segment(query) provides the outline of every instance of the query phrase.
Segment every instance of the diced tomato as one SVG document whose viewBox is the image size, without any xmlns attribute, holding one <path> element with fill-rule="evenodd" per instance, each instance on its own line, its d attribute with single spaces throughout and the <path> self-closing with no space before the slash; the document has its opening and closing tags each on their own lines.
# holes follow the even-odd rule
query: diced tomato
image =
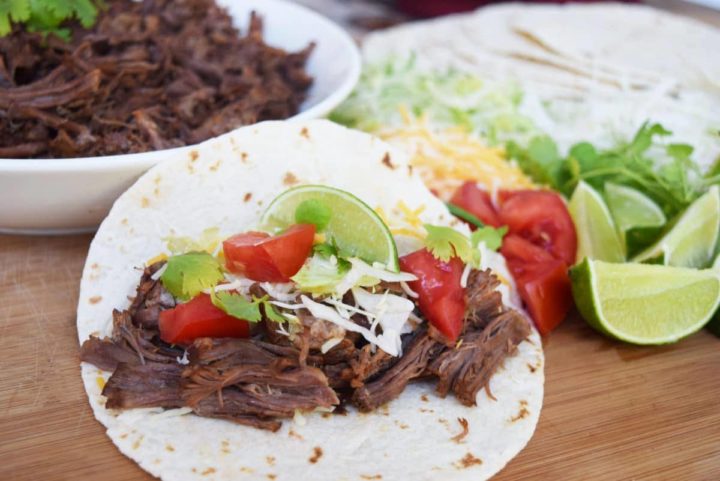
<svg viewBox="0 0 720 481">
<path fill-rule="evenodd" d="M 311 252 L 315 233 L 315 226 L 310 224 L 296 224 L 279 235 L 273 236 L 260 232 L 249 232 L 233 236 L 223 242 L 223 249 L 227 268 L 232 272 L 244 274 L 251 280 L 273 282 L 290 282 L 290 277 L 298 272 Z"/>
<path fill-rule="evenodd" d="M 558 325 L 564 319 L 572 305 L 571 283 L 567 271 L 569 266 L 563 261 L 555 258 L 542 248 L 517 235 L 507 235 L 504 240 L 501 251 L 516 282 L 520 296 L 525 304 L 539 331 L 543 335 L 548 333 Z"/>
<path fill-rule="evenodd" d="M 401 270 L 415 275 L 419 279 L 408 284 L 419 296 L 418 303 L 420 310 L 432 325 L 451 342 L 455 342 L 462 331 L 466 307 L 464 291 L 460 283 L 464 266 L 460 258 L 452 258 L 447 263 L 435 258 L 427 249 L 421 249 L 400 258 Z"/>
<path fill-rule="evenodd" d="M 499 196 L 501 203 L 498 213 L 501 223 L 508 226 L 509 234 L 515 234 L 548 251 L 556 258 L 562 260 L 568 265 L 574 264 L 577 250 L 577 238 L 574 224 L 565 203 L 559 195 L 553 192 L 536 190 L 520 190 L 510 192 L 502 190 Z"/>
<path fill-rule="evenodd" d="M 478 187 L 476 183 L 471 181 L 467 181 L 460 186 L 451 199 L 450 203 L 457 206 L 474 215 L 484 223 L 494 227 L 498 227 L 502 225 L 496 210 L 488 193 Z"/>
<path fill-rule="evenodd" d="M 554 259 L 549 262 L 525 266 L 523 274 L 516 278 L 519 293 L 539 331 L 543 335 L 547 334 L 560 324 L 565 318 L 573 303 L 571 288 L 571 282 L 569 278 L 567 265 L 561 260 Z"/>
<path fill-rule="evenodd" d="M 188 343 L 199 337 L 232 337 L 239 338 L 248 337 L 250 331 L 248 322 L 229 315 L 212 304 L 210 296 L 206 294 L 200 294 L 188 302 L 177 306 L 172 309 L 161 311 L 159 320 L 160 339 L 172 344 Z"/>
</svg>

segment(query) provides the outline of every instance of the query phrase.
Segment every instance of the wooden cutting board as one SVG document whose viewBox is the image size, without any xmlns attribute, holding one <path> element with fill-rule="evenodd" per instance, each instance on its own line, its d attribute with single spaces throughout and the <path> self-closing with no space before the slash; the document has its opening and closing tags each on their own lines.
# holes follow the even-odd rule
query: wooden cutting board
<svg viewBox="0 0 720 481">
<path fill-rule="evenodd" d="M 648 348 L 633 347 L 603 338 L 573 317 L 546 340 L 546 396 L 538 428 L 528 447 L 494 479 L 501 480 L 720 480 L 720 340 L 703 331 L 676 345 Z M 153 479 L 113 447 L 91 412 L 80 379 L 75 313 L 80 275 L 91 237 L 0 237 L 0 480 L 96 480 L 109 481 Z"/>
</svg>

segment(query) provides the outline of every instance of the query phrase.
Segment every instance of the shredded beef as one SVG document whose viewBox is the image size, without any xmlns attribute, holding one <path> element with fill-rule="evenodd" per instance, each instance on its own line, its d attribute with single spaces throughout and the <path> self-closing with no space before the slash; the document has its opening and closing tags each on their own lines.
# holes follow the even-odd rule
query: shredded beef
<svg viewBox="0 0 720 481">
<path fill-rule="evenodd" d="M 482 329 L 496 316 L 500 314 L 503 310 L 502 295 L 495 289 L 500 285 L 500 281 L 493 275 L 489 269 L 484 271 L 473 269 L 469 275 L 465 295 L 467 307 L 466 312 L 466 321 L 470 329 Z"/>
<path fill-rule="evenodd" d="M 104 387 L 102 394 L 107 397 L 106 407 L 111 409 L 153 407 L 177 408 L 184 405 L 180 384 L 182 367 L 176 364 L 170 364 L 148 363 L 144 365 L 136 364 L 119 363 Z"/>
<path fill-rule="evenodd" d="M 82 28 L 78 22 L 65 22 L 72 35 L 70 41 L 30 32 L 16 25 L 12 33 L 0 39 L 0 157 L 79 157 L 143 152 L 197 143 L 241 126 L 265 120 L 288 118 L 297 112 L 313 81 L 303 69 L 314 45 L 292 54 L 264 44 L 261 18 L 252 14 L 247 31 L 240 35 L 228 13 L 212 0 L 109 0 L 91 29 Z"/>
<path fill-rule="evenodd" d="M 136 296 L 128 310 L 135 325 L 150 329 L 158 329 L 160 311 L 175 307 L 175 300 L 171 294 L 167 291 L 159 280 L 155 280 L 151 277 L 165 265 L 165 261 L 160 261 L 149 266 L 144 269 L 139 285 L 136 291 Z"/>
<path fill-rule="evenodd" d="M 375 380 L 355 390 L 352 396 L 352 402 L 362 411 L 371 411 L 399 396 L 409 382 L 423 374 L 430 360 L 442 349 L 442 345 L 429 336 L 426 329 L 420 328 L 413 334 L 413 338 L 408 347 L 404 351 L 403 356 L 398 359 L 393 366 Z"/>
<path fill-rule="evenodd" d="M 473 331 L 464 335 L 458 347 L 444 350 L 428 367 L 428 372 L 438 377 L 437 392 L 444 398 L 451 390 L 464 405 L 475 405 L 477 392 L 488 384 L 490 379 L 505 358 L 514 351 L 517 347 L 530 333 L 530 328 L 526 319 L 515 310 L 507 310 L 495 318 L 481 331 Z"/>
</svg>

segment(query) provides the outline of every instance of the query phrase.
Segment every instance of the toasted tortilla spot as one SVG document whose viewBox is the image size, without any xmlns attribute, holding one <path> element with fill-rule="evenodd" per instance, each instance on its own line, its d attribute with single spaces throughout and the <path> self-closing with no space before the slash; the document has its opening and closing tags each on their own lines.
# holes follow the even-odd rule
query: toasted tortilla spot
<svg viewBox="0 0 720 481">
<path fill-rule="evenodd" d="M 160 196 L 160 192 L 159 188 L 155 187 L 157 188 L 154 188 L 153 193 L 156 196 L 154 197 L 158 197 Z"/>
<path fill-rule="evenodd" d="M 380 480 L 382 479 L 382 475 L 380 474 L 370 475 L 366 475 L 362 474 L 364 475 L 360 475 L 361 479 L 366 480 Z"/>
<path fill-rule="evenodd" d="M 460 444 L 465 437 L 469 434 L 469 424 L 467 419 L 463 418 L 457 418 L 462 430 L 460 433 L 450 438 L 453 441 Z"/>
<path fill-rule="evenodd" d="M 161 175 L 156 175 L 156 177 L 154 179 L 154 183 L 157 185 L 159 185 L 161 181 L 162 178 Z"/>
<path fill-rule="evenodd" d="M 407 167 L 408 171 L 408 175 L 412 176 L 413 172 L 413 166 L 409 164 Z"/>
<path fill-rule="evenodd" d="M 387 167 L 392 170 L 393 170 L 397 167 L 392 163 L 389 153 L 386 152 L 383 157 L 381 161 L 381 163 Z"/>
<path fill-rule="evenodd" d="M 150 202 L 148 198 L 143 196 L 141 199 L 141 207 L 146 208 L 149 206 Z"/>
<path fill-rule="evenodd" d="M 438 421 L 439 423 L 447 426 L 448 425 L 448 421 L 447 419 L 440 417 L 442 418 L 438 418 Z"/>
<path fill-rule="evenodd" d="M 206 476 L 210 474 L 212 474 L 216 472 L 216 469 L 212 467 L 209 467 L 199 474 Z"/>
<path fill-rule="evenodd" d="M 197 150 L 191 150 L 189 153 L 189 157 L 191 162 L 195 162 L 199 158 L 199 154 Z"/>
<path fill-rule="evenodd" d="M 312 464 L 313 464 L 317 463 L 322 456 L 323 454 L 322 448 L 318 446 L 317 446 L 313 448 L 313 453 L 311 457 L 307 460 Z"/>
<path fill-rule="evenodd" d="M 165 450 L 169 452 L 174 452 L 175 450 L 174 446 L 168 443 L 165 447 Z"/>
<path fill-rule="evenodd" d="M 291 437 L 301 440 L 304 440 L 303 436 L 302 436 L 296 432 L 291 428 L 288 432 L 288 436 Z"/>
<path fill-rule="evenodd" d="M 421 408 L 418 410 L 422 413 L 434 413 L 434 411 L 433 409 Z"/>
<path fill-rule="evenodd" d="M 241 158 L 242 162 L 246 162 L 248 158 L 248 154 L 245 152 L 241 152 Z"/>
<path fill-rule="evenodd" d="M 297 177 L 291 172 L 288 172 L 284 175 L 283 180 L 283 184 L 287 186 L 292 186 L 298 183 L 299 182 Z"/>
<path fill-rule="evenodd" d="M 132 446 L 132 449 L 137 450 L 140 446 L 141 445 L 144 438 L 143 434 L 142 436 L 141 434 L 134 442 Z"/>
<path fill-rule="evenodd" d="M 245 194 L 243 198 L 244 202 L 248 202 L 250 201 L 252 197 L 252 193 L 250 192 L 249 192 Z"/>
<path fill-rule="evenodd" d="M 128 220 L 127 218 L 123 218 L 121 221 L 122 226 L 123 225 L 127 225 L 128 224 Z"/>
<path fill-rule="evenodd" d="M 531 373 L 535 373 L 537 368 L 534 366 L 528 363 L 527 362 L 527 366 L 529 370 Z"/>
<path fill-rule="evenodd" d="M 224 454 L 230 454 L 229 443 L 227 440 L 222 440 L 221 443 L 221 452 Z"/>
<path fill-rule="evenodd" d="M 300 134 L 301 136 L 307 138 L 305 139 L 310 139 L 309 133 L 306 127 L 303 127 L 300 132 Z"/>
<path fill-rule="evenodd" d="M 218 159 L 218 160 L 209 166 L 209 170 L 212 171 L 217 171 L 221 163 L 221 159 Z"/>
<path fill-rule="evenodd" d="M 475 465 L 481 465 L 483 461 L 479 458 L 475 457 L 472 453 L 468 452 L 462 459 L 457 462 L 452 464 L 458 469 L 465 469 L 471 467 Z"/>
<path fill-rule="evenodd" d="M 395 424 L 401 429 L 409 429 L 410 426 L 407 424 L 397 420 L 395 420 Z"/>
<path fill-rule="evenodd" d="M 326 419 L 331 417 L 332 415 L 333 414 L 329 412 L 325 412 L 321 414 L 322 417 Z"/>
<path fill-rule="evenodd" d="M 277 477 L 277 475 L 273 474 L 268 474 L 266 475 L 269 480 L 275 480 Z"/>
<path fill-rule="evenodd" d="M 93 296 L 88 299 L 88 302 L 93 305 L 99 303 L 101 300 L 102 302 L 102 296 L 98 296 Z"/>
<path fill-rule="evenodd" d="M 124 433 L 120 435 L 119 438 L 122 439 L 126 439 L 128 435 L 127 433 Z"/>
<path fill-rule="evenodd" d="M 271 466 L 275 465 L 276 458 L 273 456 L 266 456 L 266 462 Z"/>
<path fill-rule="evenodd" d="M 531 414 L 530 413 L 527 408 L 528 403 L 525 400 L 521 400 L 519 404 L 520 404 L 520 409 L 518 412 L 518 414 L 511 418 L 510 421 L 512 423 L 525 418 L 529 416 Z"/>
<path fill-rule="evenodd" d="M 240 471 L 244 473 L 252 474 L 255 472 L 253 468 L 247 467 L 242 467 L 241 466 Z"/>
<path fill-rule="evenodd" d="M 429 398 L 428 398 L 427 394 L 423 394 L 423 396 L 422 394 L 420 398 L 421 400 L 421 401 L 425 402 L 429 402 Z"/>
</svg>

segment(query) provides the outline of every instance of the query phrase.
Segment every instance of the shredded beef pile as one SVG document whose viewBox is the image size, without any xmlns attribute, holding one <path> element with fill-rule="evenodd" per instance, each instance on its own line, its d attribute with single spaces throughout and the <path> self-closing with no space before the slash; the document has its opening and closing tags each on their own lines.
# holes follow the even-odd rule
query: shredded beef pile
<svg viewBox="0 0 720 481">
<path fill-rule="evenodd" d="M 531 332 L 523 315 L 503 306 L 496 277 L 488 271 L 472 270 L 466 291 L 468 309 L 460 342 L 448 345 L 435 330 L 424 323 L 413 332 L 403 337 L 403 356 L 396 358 L 372 347 L 357 334 L 346 332 L 342 341 L 324 354 L 319 349 L 325 340 L 338 334 L 331 325 L 298 310 L 305 330 L 293 340 L 275 333 L 277 326 L 266 318 L 251 339 L 222 339 L 200 338 L 187 348 L 167 345 L 158 336 L 158 318 L 161 311 L 175 306 L 174 299 L 152 275 L 163 266 L 162 261 L 145 269 L 129 310 L 113 312 L 114 327 L 112 339 L 89 338 L 82 346 L 81 359 L 105 370 L 114 371 L 101 393 L 107 397 L 106 408 L 163 407 L 167 408 L 190 407 L 196 415 L 227 419 L 238 423 L 275 431 L 280 428 L 281 420 L 293 417 L 296 410 L 306 411 L 336 407 L 345 402 L 353 403 L 360 411 L 371 411 L 399 396 L 410 381 L 423 378 L 436 381 L 436 392 L 443 397 L 452 392 L 461 403 L 474 406 L 478 391 L 487 386 L 490 378 L 501 364 Z"/>
<path fill-rule="evenodd" d="M 143 152 L 193 144 L 242 126 L 264 120 L 288 118 L 296 113 L 312 82 L 303 68 L 314 45 L 296 53 L 288 53 L 263 43 L 261 19 L 253 14 L 246 36 L 240 36 L 227 13 L 211 0 L 110 0 L 91 31 L 71 24 L 72 40 L 68 43 L 53 35 L 47 38 L 16 28 L 12 34 L 0 39 L 0 158 L 79 157 Z"/>
</svg>

